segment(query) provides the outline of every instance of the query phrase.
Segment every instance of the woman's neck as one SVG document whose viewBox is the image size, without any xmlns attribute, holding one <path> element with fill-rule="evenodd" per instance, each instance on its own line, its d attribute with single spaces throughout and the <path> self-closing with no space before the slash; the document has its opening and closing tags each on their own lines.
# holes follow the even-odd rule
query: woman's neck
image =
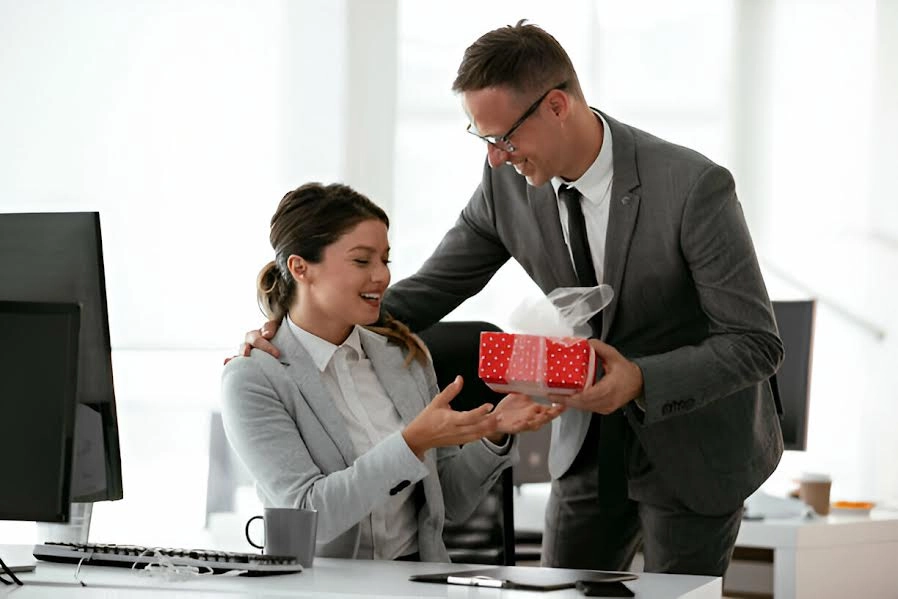
<svg viewBox="0 0 898 599">
<path fill-rule="evenodd" d="M 341 345 L 348 337 L 352 331 L 354 325 L 345 323 L 339 323 L 322 316 L 315 316 L 306 313 L 297 306 L 293 306 L 287 314 L 293 324 L 314 335 L 335 345 Z"/>
</svg>

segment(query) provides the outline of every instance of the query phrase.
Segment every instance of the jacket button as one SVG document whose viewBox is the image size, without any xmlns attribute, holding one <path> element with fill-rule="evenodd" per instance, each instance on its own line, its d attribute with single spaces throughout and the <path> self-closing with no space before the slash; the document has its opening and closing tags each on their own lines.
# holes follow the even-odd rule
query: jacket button
<svg viewBox="0 0 898 599">
<path fill-rule="evenodd" d="M 393 488 L 389 491 L 389 495 L 393 496 L 397 494 L 407 487 L 411 484 L 409 480 L 403 480 Z"/>
</svg>

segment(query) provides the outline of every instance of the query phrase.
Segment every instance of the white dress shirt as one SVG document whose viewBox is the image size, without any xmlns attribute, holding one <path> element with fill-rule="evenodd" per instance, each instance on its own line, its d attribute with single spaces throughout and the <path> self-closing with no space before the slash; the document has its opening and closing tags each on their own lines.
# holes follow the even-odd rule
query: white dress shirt
<svg viewBox="0 0 898 599">
<path fill-rule="evenodd" d="M 603 127 L 603 142 L 597 158 L 578 180 L 570 182 L 565 181 L 559 177 L 554 177 L 551 182 L 555 190 L 564 237 L 570 251 L 570 238 L 568 228 L 566 204 L 558 196 L 558 190 L 562 184 L 577 188 L 584 198 L 581 204 L 585 222 L 587 238 L 590 248 L 590 252 L 596 272 L 596 281 L 603 283 L 604 269 L 605 246 L 609 218 L 610 200 L 613 181 L 613 143 L 611 130 L 606 121 L 599 113 L 595 112 Z M 644 396 L 635 397 L 635 404 L 645 412 Z M 571 252 L 571 260 L 573 265 L 573 256 Z"/>
<path fill-rule="evenodd" d="M 290 328 L 298 340 L 309 353 L 322 374 L 322 379 L 338 410 L 345 420 L 349 434 L 357 455 L 362 455 L 390 435 L 403 428 L 400 416 L 393 403 L 387 395 L 361 345 L 358 330 L 354 327 L 348 338 L 339 347 L 304 330 L 287 318 Z M 428 470 L 404 443 L 406 454 L 396 457 L 409 464 L 408 479 L 412 484 L 389 498 L 360 523 L 360 542 L 356 557 L 389 560 L 418 551 L 417 530 L 417 508 L 413 497 L 414 485 L 428 474 Z"/>
<path fill-rule="evenodd" d="M 558 198 L 558 189 L 564 184 L 576 188 L 583 196 L 582 206 L 590 252 L 596 272 L 596 281 L 603 283 L 605 246 L 609 216 L 610 198 L 613 179 L 613 144 L 611 130 L 604 118 L 596 112 L 597 118 L 601 121 L 604 133 L 603 142 L 597 158 L 578 180 L 568 182 L 559 177 L 553 177 L 551 181 L 558 200 L 559 213 L 564 237 L 570 253 L 570 238 L 568 228 L 568 211 L 565 203 Z M 571 253 L 571 261 L 573 265 L 573 257 Z"/>
</svg>

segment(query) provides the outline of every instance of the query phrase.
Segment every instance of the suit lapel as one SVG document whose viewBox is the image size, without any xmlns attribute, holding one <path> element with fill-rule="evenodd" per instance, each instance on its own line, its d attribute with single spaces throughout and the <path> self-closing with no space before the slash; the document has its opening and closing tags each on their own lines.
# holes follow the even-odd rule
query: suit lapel
<svg viewBox="0 0 898 599">
<path fill-rule="evenodd" d="M 562 230 L 556 195 L 550 182 L 538 188 L 527 185 L 528 202 L 537 220 L 537 224 L 541 233 L 543 242 L 543 249 L 547 254 L 549 269 L 556 283 L 555 287 L 575 287 L 579 285 L 577 277 L 567 249 Z"/>
<path fill-rule="evenodd" d="M 379 380 L 383 386 L 388 398 L 392 401 L 403 423 L 408 424 L 419 414 L 424 405 L 420 389 L 412 376 L 401 376 L 402 372 L 409 372 L 410 367 L 405 366 L 404 358 L 401 351 L 389 346 L 386 338 L 360 327 L 359 333 L 362 346 Z"/>
<path fill-rule="evenodd" d="M 612 286 L 614 295 L 610 305 L 604 309 L 602 333 L 601 338 L 605 339 L 611 327 L 620 297 L 621 285 L 640 205 L 640 197 L 638 193 L 639 181 L 636 163 L 635 144 L 631 131 L 620 123 L 602 113 L 611 130 L 613 139 L 613 183 L 609 209 L 609 218 L 606 237 L 604 275 L 604 282 Z"/>
<path fill-rule="evenodd" d="M 281 350 L 281 362 L 286 368 L 289 375 L 297 384 L 303 397 L 339 450 L 347 466 L 351 465 L 357 457 L 343 417 L 338 411 L 330 394 L 324 385 L 321 374 L 307 350 L 296 338 L 285 319 L 271 342 Z"/>
</svg>

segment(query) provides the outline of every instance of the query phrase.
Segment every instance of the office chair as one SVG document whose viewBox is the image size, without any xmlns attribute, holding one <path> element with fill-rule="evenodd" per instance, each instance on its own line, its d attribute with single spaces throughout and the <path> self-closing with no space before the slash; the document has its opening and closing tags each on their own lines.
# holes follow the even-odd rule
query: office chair
<svg viewBox="0 0 898 599">
<path fill-rule="evenodd" d="M 448 525 L 444 529 L 443 538 L 452 561 L 462 563 L 505 565 L 515 565 L 515 547 L 513 513 L 513 489 L 512 468 L 506 468 L 487 495 L 464 524 Z M 504 396 L 493 391 L 478 377 L 480 331 L 502 332 L 499 328 L 487 322 L 463 321 L 458 322 L 440 322 L 421 332 L 420 336 L 431 352 L 439 385 L 441 389 L 454 380 L 456 375 L 461 375 L 464 379 L 463 389 L 450 405 L 459 411 L 472 409 L 487 402 L 494 404 Z"/>
<path fill-rule="evenodd" d="M 550 483 L 551 479 L 548 468 L 548 456 L 551 439 L 551 425 L 546 425 L 536 431 L 528 431 L 518 435 L 518 449 L 520 456 L 520 462 L 513 468 L 513 482 L 515 487 L 519 492 L 521 484 L 536 483 Z M 519 530 L 514 533 L 515 545 L 515 559 L 517 563 L 539 563 L 541 559 L 542 532 Z"/>
</svg>

